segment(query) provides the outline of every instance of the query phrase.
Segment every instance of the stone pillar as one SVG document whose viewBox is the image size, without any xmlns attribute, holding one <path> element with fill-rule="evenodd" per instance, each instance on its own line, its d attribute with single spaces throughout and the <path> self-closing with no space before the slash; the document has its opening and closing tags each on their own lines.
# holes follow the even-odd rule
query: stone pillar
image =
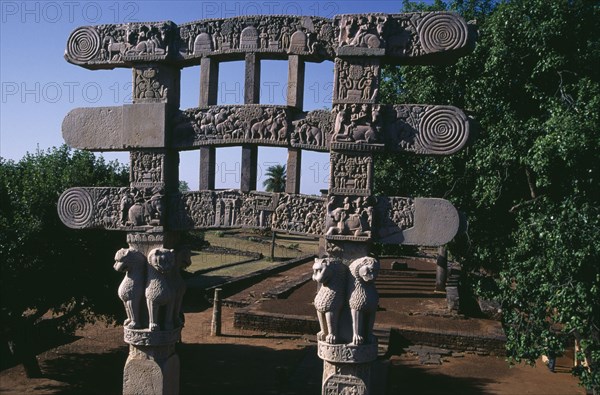
<svg viewBox="0 0 600 395">
<path fill-rule="evenodd" d="M 371 382 L 371 368 L 372 362 L 376 360 L 377 356 L 378 348 L 377 342 L 363 345 L 339 344 L 330 344 L 320 341 L 318 343 L 318 355 L 324 362 L 322 385 L 322 394 L 326 395 L 333 394 L 355 394 L 366 395 L 370 394 Z"/>
<path fill-rule="evenodd" d="M 200 90 L 199 107 L 202 108 L 217 104 L 218 88 L 219 62 L 215 59 L 210 57 L 204 57 L 201 59 L 200 72 Z M 199 190 L 205 190 L 214 189 L 215 181 L 215 172 L 216 150 L 214 146 L 200 147 Z"/>
<path fill-rule="evenodd" d="M 142 227 L 126 235 L 129 248 L 119 250 L 115 256 L 114 270 L 126 273 L 118 291 L 119 296 L 123 301 L 127 316 L 124 326 L 124 341 L 129 344 L 129 355 L 124 368 L 123 394 L 146 394 L 159 395 L 179 393 L 180 362 L 175 350 L 176 343 L 180 341 L 183 322 L 183 314 L 181 308 L 185 287 L 180 271 L 191 263 L 190 252 L 178 245 L 181 233 L 168 230 L 171 207 L 165 203 L 165 197 L 177 192 L 179 181 L 178 175 L 179 155 L 177 151 L 166 148 L 156 149 L 140 149 L 131 151 L 130 190 L 120 202 L 120 219 L 124 227 L 141 220 L 146 227 L 146 231 Z M 166 104 L 168 115 L 175 114 L 179 107 L 179 70 L 162 66 L 144 66 L 134 69 L 134 106 L 159 99 Z M 171 131 L 166 123 L 164 132 L 167 136 Z"/>
<path fill-rule="evenodd" d="M 240 190 L 246 192 L 253 190 L 256 190 L 257 182 L 257 168 L 258 150 L 257 146 L 253 145 L 242 145 L 241 181 Z"/>
<path fill-rule="evenodd" d="M 179 271 L 191 263 L 189 250 L 182 248 L 178 250 L 166 248 L 177 244 L 178 235 L 174 233 L 129 233 L 126 238 L 130 248 L 119 250 L 115 256 L 115 270 L 127 273 L 119 288 L 119 295 L 123 302 L 127 313 L 127 319 L 124 323 L 124 341 L 129 344 L 129 355 L 124 368 L 123 387 L 123 394 L 177 394 L 179 390 L 179 377 L 180 367 L 179 358 L 175 351 L 175 344 L 180 341 L 183 322 L 181 305 L 185 289 L 185 284 Z"/>
<path fill-rule="evenodd" d="M 245 56 L 245 71 L 244 94 L 244 104 L 258 104 L 260 99 L 260 59 L 256 53 L 247 53 Z"/>
<path fill-rule="evenodd" d="M 204 57 L 201 59 L 200 70 L 200 92 L 199 107 L 202 108 L 217 104 L 218 90 L 219 63 L 216 59 L 209 57 Z"/>
<path fill-rule="evenodd" d="M 287 105 L 295 108 L 299 110 L 303 109 L 304 86 L 305 68 L 305 64 L 301 57 L 297 55 L 290 55 L 288 59 L 288 78 L 287 101 Z M 301 149 L 295 148 L 288 148 L 286 188 L 284 192 L 297 194 L 300 193 L 300 178 L 302 153 Z"/>
<path fill-rule="evenodd" d="M 329 257 L 315 260 L 313 267 L 313 279 L 321 284 L 314 301 L 321 330 L 317 335 L 318 345 L 318 355 L 323 361 L 322 395 L 358 394 L 366 395 L 371 393 L 371 364 L 376 360 L 378 348 L 377 340 L 373 333 L 373 328 L 378 302 L 378 295 L 374 284 L 380 265 L 377 259 L 365 256 L 355 259 L 349 264 L 337 257 L 332 256 L 334 251 L 339 251 L 344 246 L 336 243 L 336 246 L 328 246 L 331 251 Z M 349 254 L 365 252 L 368 246 L 363 244 L 356 249 L 350 249 Z"/>
<path fill-rule="evenodd" d="M 301 169 L 301 163 L 302 153 L 301 149 L 297 148 L 288 148 L 288 154 L 286 172 L 286 183 L 285 192 L 288 193 L 296 194 L 300 193 Z"/>
<path fill-rule="evenodd" d="M 215 187 L 215 176 L 216 154 L 216 149 L 213 145 L 199 148 L 200 154 L 200 165 L 199 188 L 201 190 L 213 190 Z"/>
<path fill-rule="evenodd" d="M 297 55 L 290 55 L 288 58 L 288 76 L 287 99 L 287 105 L 302 110 L 303 106 L 305 71 L 305 64 L 301 57 Z"/>
</svg>

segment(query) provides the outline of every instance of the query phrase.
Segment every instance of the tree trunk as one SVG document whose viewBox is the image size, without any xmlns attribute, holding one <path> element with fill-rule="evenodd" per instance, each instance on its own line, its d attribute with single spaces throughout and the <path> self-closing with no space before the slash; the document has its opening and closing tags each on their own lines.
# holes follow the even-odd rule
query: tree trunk
<svg viewBox="0 0 600 395">
<path fill-rule="evenodd" d="M 275 251 L 275 247 L 276 233 L 275 231 L 272 231 L 271 247 L 270 254 L 271 260 L 273 261 L 275 257 L 274 255 Z"/>
<path fill-rule="evenodd" d="M 436 262 L 436 279 L 435 292 L 446 292 L 447 268 L 447 250 L 445 246 L 440 246 L 438 249 L 438 254 Z"/>
<path fill-rule="evenodd" d="M 34 337 L 30 336 L 32 329 L 27 323 L 24 323 L 12 332 L 12 337 L 8 342 L 9 348 L 16 361 L 20 362 L 24 366 L 25 373 L 28 378 L 38 378 L 43 376 L 32 344 L 33 338 Z"/>
</svg>

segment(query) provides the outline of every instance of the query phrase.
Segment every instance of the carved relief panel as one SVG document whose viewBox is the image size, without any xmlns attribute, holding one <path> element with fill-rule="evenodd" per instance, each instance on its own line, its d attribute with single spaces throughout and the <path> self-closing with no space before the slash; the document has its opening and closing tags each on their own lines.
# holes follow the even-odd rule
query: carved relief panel
<svg viewBox="0 0 600 395">
<path fill-rule="evenodd" d="M 155 23 L 132 23 L 120 25 L 110 25 L 88 26 L 78 28 L 70 35 L 64 57 L 70 62 L 92 68 L 100 68 L 104 65 L 109 68 L 132 61 L 158 61 L 166 59 L 169 54 L 175 28 L 171 21 Z"/>
<path fill-rule="evenodd" d="M 327 216 L 325 224 L 325 235 L 327 239 L 336 240 L 366 241 L 372 238 L 372 234 L 374 211 L 374 205 L 376 198 L 368 196 L 359 196 L 353 195 L 345 196 L 329 195 L 327 205 Z"/>
<path fill-rule="evenodd" d="M 273 214 L 272 229 L 291 233 L 320 235 L 323 233 L 323 226 L 325 214 L 325 199 L 320 197 L 288 194 L 280 194 L 277 205 Z"/>
<path fill-rule="evenodd" d="M 380 74 L 380 62 L 378 58 L 370 57 L 351 57 L 347 58 L 335 58 L 334 81 L 334 94 L 333 99 L 334 103 L 375 103 L 377 98 Z"/>
<path fill-rule="evenodd" d="M 373 162 L 372 154 L 366 153 L 357 154 L 353 153 L 331 151 L 330 156 L 330 176 L 329 193 L 336 194 L 350 194 L 367 196 L 371 194 L 372 184 Z"/>
<path fill-rule="evenodd" d="M 331 145 L 331 149 L 354 151 L 383 150 L 384 146 L 383 136 L 381 132 L 382 126 L 381 105 L 377 104 L 362 104 L 354 103 L 352 104 L 340 104 L 335 106 L 333 110 L 334 118 L 333 133 Z"/>
<path fill-rule="evenodd" d="M 307 113 L 303 119 L 293 121 L 293 128 L 290 137 L 290 144 L 294 147 L 310 149 L 314 150 L 317 149 L 328 150 L 333 130 L 333 116 L 331 112 L 326 110 L 316 110 Z"/>
<path fill-rule="evenodd" d="M 132 186 L 140 188 L 160 185 L 164 185 L 165 169 L 165 154 L 161 151 L 130 151 L 130 182 Z"/>
<path fill-rule="evenodd" d="M 318 17 L 282 15 L 258 15 L 229 18 L 225 19 L 209 19 L 179 25 L 179 52 L 186 59 L 196 58 L 208 54 L 222 54 L 243 52 L 282 53 L 303 55 L 311 57 L 333 57 L 334 28 L 330 20 Z"/>
<path fill-rule="evenodd" d="M 291 128 L 288 108 L 283 106 L 269 106 L 253 105 L 237 106 L 212 106 L 207 109 L 200 109 L 196 108 L 183 111 L 176 120 L 175 133 L 176 140 L 182 144 L 196 146 L 206 145 L 251 143 L 273 145 L 287 145 Z"/>
</svg>

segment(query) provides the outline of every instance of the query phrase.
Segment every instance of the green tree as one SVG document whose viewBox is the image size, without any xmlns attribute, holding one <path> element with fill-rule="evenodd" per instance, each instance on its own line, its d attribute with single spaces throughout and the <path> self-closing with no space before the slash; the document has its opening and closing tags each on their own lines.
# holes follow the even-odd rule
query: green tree
<svg viewBox="0 0 600 395">
<path fill-rule="evenodd" d="M 28 375 L 35 376 L 41 374 L 34 355 L 39 339 L 48 339 L 52 334 L 72 332 L 78 326 L 102 317 L 109 320 L 122 313 L 116 292 L 121 276 L 112 270 L 113 255 L 117 249 L 123 246 L 123 236 L 117 232 L 71 230 L 62 224 L 57 215 L 58 196 L 70 186 L 122 186 L 128 183 L 128 171 L 116 163 L 108 163 L 88 152 L 72 151 L 66 146 L 25 155 L 18 163 L 0 158 L 0 246 L 2 287 L 1 292 L 1 315 L 4 336 L 16 357 L 23 362 Z"/>
<path fill-rule="evenodd" d="M 190 191 L 190 189 L 189 185 L 186 181 L 182 180 L 180 180 L 178 189 L 181 193 Z"/>
<path fill-rule="evenodd" d="M 268 167 L 264 175 L 268 178 L 262 183 L 266 191 L 271 192 L 282 192 L 285 190 L 286 180 L 286 165 L 277 164 L 273 166 Z"/>
<path fill-rule="evenodd" d="M 386 102 L 448 104 L 465 109 L 478 120 L 479 134 L 473 145 L 458 154 L 443 159 L 393 155 L 379 158 L 375 183 L 376 191 L 383 194 L 412 193 L 416 195 L 446 197 L 470 218 L 466 242 L 452 245 L 451 250 L 471 273 L 473 284 L 479 294 L 498 299 L 502 304 L 508 356 L 513 360 L 534 362 L 541 354 L 563 351 L 566 338 L 580 337 L 583 351 L 577 357 L 587 360 L 591 367 L 574 369 L 583 384 L 598 391 L 600 354 L 600 191 L 598 184 L 600 137 L 600 37 L 600 8 L 597 2 L 581 0 L 526 0 L 498 2 L 457 0 L 447 4 L 439 0 L 430 6 L 404 1 L 404 11 L 452 9 L 477 22 L 480 36 L 475 51 L 454 65 L 432 66 L 388 67 L 383 70 L 381 94 Z M 492 286 L 485 285 L 490 277 L 494 279 Z"/>
</svg>

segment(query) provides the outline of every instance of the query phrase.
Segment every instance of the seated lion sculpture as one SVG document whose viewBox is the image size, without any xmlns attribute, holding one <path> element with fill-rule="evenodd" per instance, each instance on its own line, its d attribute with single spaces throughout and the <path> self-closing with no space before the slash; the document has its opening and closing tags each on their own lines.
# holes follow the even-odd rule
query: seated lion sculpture
<svg viewBox="0 0 600 395">
<path fill-rule="evenodd" d="M 379 272 L 380 264 L 377 259 L 370 257 L 363 257 L 353 261 L 349 268 L 353 278 L 350 277 L 348 295 L 349 293 L 349 304 L 351 312 L 353 334 L 352 343 L 354 345 L 364 344 L 365 340 L 369 343 L 373 342 L 373 329 L 379 298 L 374 281 Z"/>
</svg>

